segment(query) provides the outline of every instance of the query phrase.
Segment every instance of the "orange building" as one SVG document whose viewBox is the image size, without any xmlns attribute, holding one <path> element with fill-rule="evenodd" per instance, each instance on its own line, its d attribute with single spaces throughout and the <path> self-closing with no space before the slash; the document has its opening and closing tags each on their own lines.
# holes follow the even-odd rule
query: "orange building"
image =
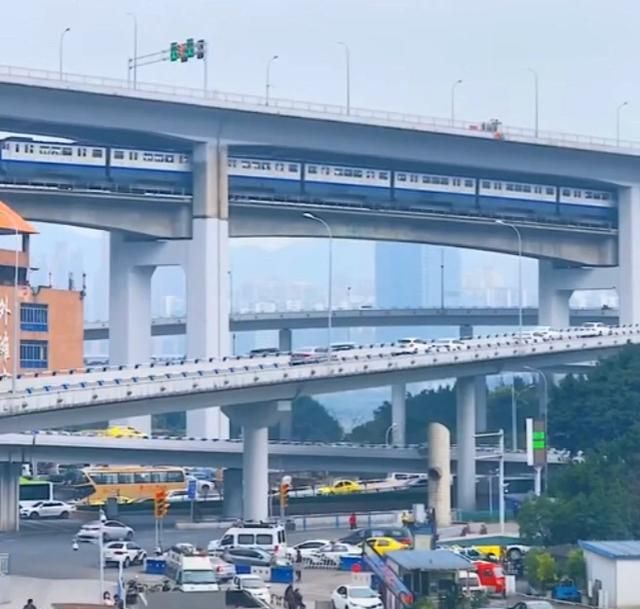
<svg viewBox="0 0 640 609">
<path fill-rule="evenodd" d="M 58 289 L 46 286 L 33 286 L 28 282 L 30 236 L 36 233 L 33 227 L 5 204 L 0 201 L 0 235 L 16 235 L 20 241 L 20 249 L 0 249 L 0 374 L 12 374 L 17 365 L 17 372 L 78 368 L 83 366 L 83 292 Z M 19 325 L 16 329 L 15 320 L 19 318 Z M 14 315 L 14 311 L 19 311 L 19 317 Z"/>
</svg>

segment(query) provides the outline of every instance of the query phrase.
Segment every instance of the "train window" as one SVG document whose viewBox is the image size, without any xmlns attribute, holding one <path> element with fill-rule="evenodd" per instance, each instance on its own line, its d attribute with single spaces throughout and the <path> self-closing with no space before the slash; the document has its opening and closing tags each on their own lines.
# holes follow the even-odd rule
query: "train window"
<svg viewBox="0 0 640 609">
<path fill-rule="evenodd" d="M 415 183 L 418 181 L 418 176 L 414 174 L 411 174 L 410 177 L 410 182 Z"/>
<path fill-rule="evenodd" d="M 297 164 L 291 163 L 288 166 L 288 171 L 291 173 L 296 173 L 299 171 L 299 167 Z"/>
<path fill-rule="evenodd" d="M 389 178 L 389 173 L 385 171 L 380 171 L 379 174 L 379 178 L 384 180 L 388 180 Z"/>
<path fill-rule="evenodd" d="M 161 156 L 159 155 L 154 155 L 153 153 L 149 152 L 144 152 L 142 158 L 143 162 L 153 162 L 154 160 L 154 156 Z"/>
<path fill-rule="evenodd" d="M 102 158 L 103 156 L 103 151 L 100 149 L 96 149 L 95 147 L 92 151 L 92 158 Z M 83 156 L 86 156 L 86 150 L 83 150 Z"/>
<path fill-rule="evenodd" d="M 506 190 L 509 191 L 514 191 L 514 185 L 510 183 L 507 183 L 506 186 Z"/>
<path fill-rule="evenodd" d="M 184 164 L 188 163 L 189 159 L 187 155 L 180 155 L 180 163 Z M 234 168 L 235 166 L 235 160 L 234 162 Z"/>
<path fill-rule="evenodd" d="M 406 182 L 407 179 L 406 174 L 402 173 L 396 173 L 396 180 L 399 182 Z"/>
<path fill-rule="evenodd" d="M 274 163 L 274 167 L 275 171 L 282 172 L 286 171 L 285 170 L 285 168 L 284 163 L 279 162 L 275 162 L 277 163 Z"/>
<path fill-rule="evenodd" d="M 573 193 L 574 197 L 581 198 L 582 196 L 582 191 L 578 190 L 574 190 Z"/>
<path fill-rule="evenodd" d="M 566 189 L 562 189 L 562 195 L 566 197 L 571 197 L 571 192 L 570 190 L 565 188 Z"/>
<path fill-rule="evenodd" d="M 86 157 L 87 155 L 87 149 L 85 148 L 78 148 L 77 151 L 77 156 L 80 157 Z"/>
<path fill-rule="evenodd" d="M 138 153 L 136 152 L 130 151 L 129 154 L 129 160 L 138 160 Z"/>
<path fill-rule="evenodd" d="M 124 152 L 120 150 L 115 150 L 114 152 L 113 150 L 113 155 L 114 159 L 116 159 L 120 160 L 124 159 Z"/>
<path fill-rule="evenodd" d="M 422 183 L 428 184 L 432 181 L 431 180 L 430 176 L 424 175 L 422 177 Z"/>
<path fill-rule="evenodd" d="M 608 201 L 610 197 L 608 193 L 602 193 L 602 199 L 606 201 Z"/>
<path fill-rule="evenodd" d="M 321 174 L 327 176 L 331 175 L 331 170 L 330 168 L 326 166 L 322 166 L 321 169 Z"/>
<path fill-rule="evenodd" d="M 261 169 L 264 170 L 271 170 L 271 166 L 272 166 L 271 162 L 262 162 L 260 166 Z"/>
<path fill-rule="evenodd" d="M 536 187 L 533 187 L 533 192 L 538 193 L 536 194 L 541 194 L 542 192 L 542 187 L 538 186 L 534 186 Z"/>
<path fill-rule="evenodd" d="M 464 184 L 465 187 L 473 187 L 473 180 L 471 179 L 465 179 Z"/>
<path fill-rule="evenodd" d="M 368 179 L 375 179 L 376 175 L 375 176 L 375 171 L 369 170 L 368 169 L 365 173 L 365 177 Z"/>
<path fill-rule="evenodd" d="M 532 191 L 532 187 L 529 185 L 522 185 L 522 191 L 525 192 L 529 193 Z"/>
<path fill-rule="evenodd" d="M 250 163 L 250 167 L 254 169 L 260 169 L 261 167 L 260 162 L 258 161 L 251 161 Z"/>
<path fill-rule="evenodd" d="M 153 160 L 154 162 L 163 163 L 165 162 L 165 155 L 160 153 L 157 153 L 153 155 Z"/>
<path fill-rule="evenodd" d="M 251 167 L 251 162 L 247 160 L 242 160 L 241 163 L 241 167 L 245 169 L 250 169 Z"/>
<path fill-rule="evenodd" d="M 228 167 L 232 167 L 232 168 L 236 167 L 236 160 L 234 159 L 230 159 L 229 157 L 228 162 Z M 181 163 L 182 161 L 182 156 L 180 159 Z"/>
<path fill-rule="evenodd" d="M 62 155 L 65 156 L 72 156 L 73 152 L 71 147 L 63 147 L 62 150 Z"/>
<path fill-rule="evenodd" d="M 588 199 L 593 199 L 591 191 L 585 191 L 585 198 Z"/>
<path fill-rule="evenodd" d="M 461 180 L 459 178 L 455 178 L 452 180 L 452 184 L 455 186 L 460 186 L 461 184 Z"/>
<path fill-rule="evenodd" d="M 487 189 L 491 189 L 491 183 L 488 181 L 482 181 L 482 188 Z"/>
<path fill-rule="evenodd" d="M 20 152 L 20 146 L 19 144 L 15 144 L 15 150 L 16 152 Z M 26 151 L 26 145 L 25 147 L 25 153 Z"/>
<path fill-rule="evenodd" d="M 354 170 L 346 168 L 343 171 L 343 175 L 346 177 L 353 177 L 355 174 Z"/>
<path fill-rule="evenodd" d="M 334 168 L 333 169 L 333 175 L 337 176 L 341 176 L 345 175 L 343 173 L 344 170 L 341 168 L 336 167 Z"/>
<path fill-rule="evenodd" d="M 361 178 L 363 177 L 363 171 L 359 169 L 354 169 L 353 172 L 352 171 L 354 177 Z"/>
<path fill-rule="evenodd" d="M 545 193 L 548 195 L 553 195 L 554 193 L 554 188 L 552 187 L 546 187 L 545 189 Z"/>
<path fill-rule="evenodd" d="M 310 174 L 317 174 L 317 167 L 313 165 L 308 165 L 306 169 L 307 173 Z"/>
<path fill-rule="evenodd" d="M 174 159 L 174 155 L 170 154 L 166 154 L 168 155 L 165 155 L 165 162 L 170 163 L 174 163 L 175 157 Z"/>
<path fill-rule="evenodd" d="M 441 178 L 440 181 L 441 184 L 445 185 L 449 185 L 450 180 L 448 179 L 450 178 Z"/>
</svg>

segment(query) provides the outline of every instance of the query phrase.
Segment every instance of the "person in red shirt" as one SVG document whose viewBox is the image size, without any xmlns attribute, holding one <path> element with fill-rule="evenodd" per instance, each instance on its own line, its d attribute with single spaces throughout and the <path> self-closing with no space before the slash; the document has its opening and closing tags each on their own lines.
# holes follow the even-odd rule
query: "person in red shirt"
<svg viewBox="0 0 640 609">
<path fill-rule="evenodd" d="M 351 531 L 357 528 L 357 518 L 355 513 L 351 513 L 348 520 Z"/>
</svg>

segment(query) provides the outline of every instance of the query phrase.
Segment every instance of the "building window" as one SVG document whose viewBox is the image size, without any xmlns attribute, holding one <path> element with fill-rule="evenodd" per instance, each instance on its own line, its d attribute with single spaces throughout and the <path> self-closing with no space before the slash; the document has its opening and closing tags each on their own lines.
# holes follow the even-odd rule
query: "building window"
<svg viewBox="0 0 640 609">
<path fill-rule="evenodd" d="M 26 369 L 32 368 L 43 369 L 48 368 L 48 345 L 47 341 L 20 341 L 20 362 L 21 368 Z"/>
<path fill-rule="evenodd" d="M 48 305 L 42 304 L 25 303 L 20 305 L 20 326 L 22 331 L 39 332 L 48 332 Z"/>
</svg>

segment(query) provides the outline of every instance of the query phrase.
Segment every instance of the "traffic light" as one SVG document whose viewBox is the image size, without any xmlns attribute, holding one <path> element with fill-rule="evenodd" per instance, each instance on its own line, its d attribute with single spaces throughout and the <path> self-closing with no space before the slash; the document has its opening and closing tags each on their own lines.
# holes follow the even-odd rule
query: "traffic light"
<svg viewBox="0 0 640 609">
<path fill-rule="evenodd" d="M 202 59 L 205 57 L 206 51 L 206 43 L 204 39 L 199 39 L 196 44 L 196 55 L 197 59 Z"/>
<path fill-rule="evenodd" d="M 186 41 L 186 54 L 187 58 L 193 58 L 195 54 L 195 46 L 194 39 L 189 37 Z"/>
<path fill-rule="evenodd" d="M 188 61 L 187 52 L 185 43 L 181 43 L 180 45 L 179 43 L 179 53 L 180 61 L 183 63 Z"/>
<path fill-rule="evenodd" d="M 179 46 L 177 42 L 172 42 L 170 46 L 170 61 L 173 62 L 177 61 L 179 57 Z"/>
<path fill-rule="evenodd" d="M 279 492 L 280 496 L 280 502 L 281 506 L 286 507 L 288 504 L 288 500 L 290 488 L 290 484 L 285 482 L 280 484 Z"/>
<path fill-rule="evenodd" d="M 167 515 L 169 508 L 169 503 L 167 497 L 167 491 L 163 489 L 159 489 L 155 492 L 154 499 L 154 512 L 155 518 L 159 519 L 163 518 Z"/>
</svg>

